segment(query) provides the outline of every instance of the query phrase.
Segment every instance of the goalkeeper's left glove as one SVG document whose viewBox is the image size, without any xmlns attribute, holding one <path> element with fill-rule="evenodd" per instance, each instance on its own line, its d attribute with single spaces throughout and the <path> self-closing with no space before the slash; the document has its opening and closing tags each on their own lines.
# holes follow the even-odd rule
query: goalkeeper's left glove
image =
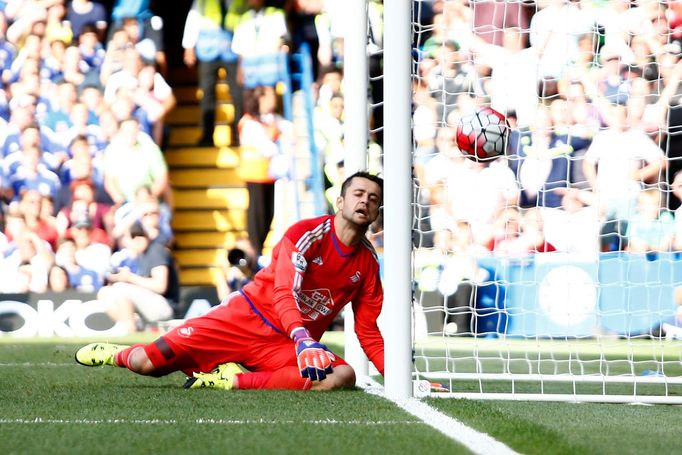
<svg viewBox="0 0 682 455">
<path fill-rule="evenodd" d="M 292 336 L 295 343 L 298 367 L 302 378 L 308 378 L 313 381 L 321 381 L 325 379 L 327 374 L 331 374 L 333 370 L 331 363 L 335 360 L 334 354 L 330 351 L 328 347 L 312 338 L 307 329 L 301 327 L 293 331 Z"/>
</svg>

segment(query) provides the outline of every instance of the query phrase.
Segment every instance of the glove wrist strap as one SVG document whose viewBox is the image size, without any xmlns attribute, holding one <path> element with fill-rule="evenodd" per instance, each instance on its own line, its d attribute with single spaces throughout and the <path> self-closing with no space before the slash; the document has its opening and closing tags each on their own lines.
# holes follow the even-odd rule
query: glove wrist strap
<svg viewBox="0 0 682 455">
<path fill-rule="evenodd" d="M 307 329 L 303 327 L 300 327 L 293 329 L 291 333 L 291 338 L 296 342 L 297 342 L 302 339 L 307 338 L 311 338 L 311 336 Z"/>
</svg>

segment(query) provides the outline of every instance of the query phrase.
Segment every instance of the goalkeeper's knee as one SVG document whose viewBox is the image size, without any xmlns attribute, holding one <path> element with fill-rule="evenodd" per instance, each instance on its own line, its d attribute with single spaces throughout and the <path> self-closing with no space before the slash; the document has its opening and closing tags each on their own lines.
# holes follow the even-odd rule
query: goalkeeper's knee
<svg viewBox="0 0 682 455">
<path fill-rule="evenodd" d="M 356 382 L 356 376 L 352 367 L 348 365 L 338 365 L 333 368 L 333 373 L 329 375 L 321 382 L 313 382 L 311 389 L 314 390 L 328 390 L 348 388 L 354 387 Z"/>
</svg>

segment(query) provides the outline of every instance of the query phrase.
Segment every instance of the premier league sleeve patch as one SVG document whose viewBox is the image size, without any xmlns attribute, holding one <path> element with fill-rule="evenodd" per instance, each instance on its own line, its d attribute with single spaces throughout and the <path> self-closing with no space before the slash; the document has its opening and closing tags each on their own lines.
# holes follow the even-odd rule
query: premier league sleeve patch
<svg viewBox="0 0 682 455">
<path fill-rule="evenodd" d="M 306 270 L 307 266 L 307 262 L 303 255 L 301 253 L 295 252 L 296 253 L 292 253 L 292 262 L 296 271 L 300 273 L 304 273 Z"/>
</svg>

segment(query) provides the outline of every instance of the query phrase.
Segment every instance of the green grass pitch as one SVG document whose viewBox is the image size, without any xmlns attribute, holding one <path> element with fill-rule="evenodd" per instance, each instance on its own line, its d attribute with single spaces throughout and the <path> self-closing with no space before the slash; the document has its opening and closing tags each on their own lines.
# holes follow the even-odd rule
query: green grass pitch
<svg viewBox="0 0 682 455">
<path fill-rule="evenodd" d="M 278 453 L 439 454 L 468 453 L 466 449 L 387 401 L 359 390 L 323 393 L 309 393 L 282 391 L 251 391 L 183 390 L 184 375 L 178 373 L 158 379 L 137 376 L 123 369 L 82 367 L 73 360 L 75 349 L 89 341 L 51 340 L 24 342 L 6 338 L 0 340 L 0 445 L 3 454 L 194 453 Z M 489 434 L 521 453 L 619 454 L 652 451 L 659 453 L 677 453 L 679 446 L 680 408 L 675 406 L 645 406 L 482 401 L 427 399 L 429 404 L 478 430 Z M 329 342 L 339 352 L 343 351 Z"/>
</svg>

